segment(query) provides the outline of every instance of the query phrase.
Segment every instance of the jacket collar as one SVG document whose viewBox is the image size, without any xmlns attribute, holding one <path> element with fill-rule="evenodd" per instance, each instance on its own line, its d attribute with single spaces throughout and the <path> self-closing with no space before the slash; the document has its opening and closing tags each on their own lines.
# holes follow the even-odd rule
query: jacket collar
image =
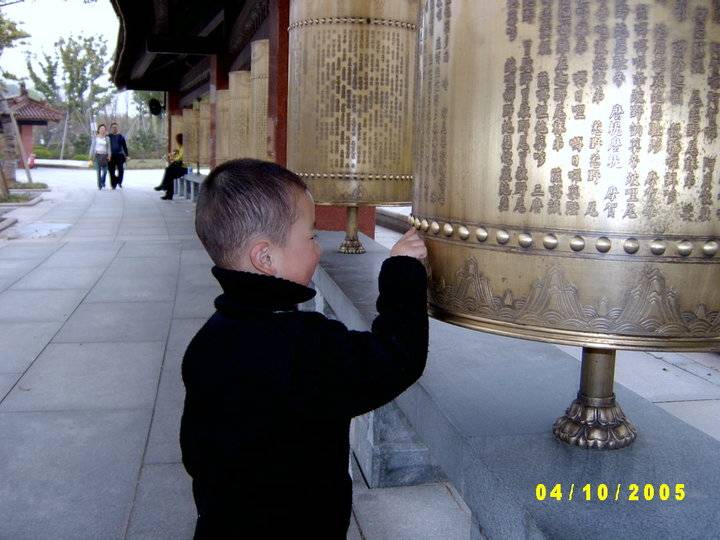
<svg viewBox="0 0 720 540">
<path fill-rule="evenodd" d="M 276 311 L 289 311 L 297 309 L 297 305 L 310 300 L 315 296 L 316 291 L 305 286 L 281 278 L 241 271 L 231 270 L 215 266 L 211 270 L 220 284 L 224 293 L 215 299 L 215 308 L 222 312 L 233 312 L 245 310 Z"/>
</svg>

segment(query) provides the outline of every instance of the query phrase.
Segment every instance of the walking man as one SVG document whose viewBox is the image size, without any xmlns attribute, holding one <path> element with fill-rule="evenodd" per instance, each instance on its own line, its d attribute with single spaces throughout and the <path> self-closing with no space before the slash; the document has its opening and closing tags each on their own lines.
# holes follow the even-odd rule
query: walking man
<svg viewBox="0 0 720 540">
<path fill-rule="evenodd" d="M 111 155 L 109 164 L 109 168 L 111 184 L 112 189 L 116 189 L 118 186 L 122 188 L 122 184 L 124 173 L 124 167 L 125 163 L 128 158 L 128 150 L 125 138 L 119 131 L 117 123 L 113 122 L 110 127 L 111 131 L 110 137 Z"/>
</svg>

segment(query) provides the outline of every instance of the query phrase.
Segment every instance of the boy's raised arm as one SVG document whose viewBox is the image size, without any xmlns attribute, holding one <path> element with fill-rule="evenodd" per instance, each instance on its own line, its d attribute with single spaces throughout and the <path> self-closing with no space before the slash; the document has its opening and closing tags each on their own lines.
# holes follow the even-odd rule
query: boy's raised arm
<svg viewBox="0 0 720 540">
<path fill-rule="evenodd" d="M 363 414 L 391 401 L 418 379 L 424 370 L 428 351 L 428 324 L 426 290 L 427 276 L 423 264 L 415 258 L 406 255 L 391 257 L 384 262 L 379 277 L 378 315 L 373 322 L 371 332 L 350 331 L 341 323 L 318 318 L 317 356 L 304 372 L 310 379 L 304 387 L 311 389 L 308 397 L 318 408 L 318 412 L 336 413 L 351 416 Z M 415 246 L 405 246 L 414 253 L 424 254 L 424 245 L 415 234 L 407 238 Z"/>
</svg>

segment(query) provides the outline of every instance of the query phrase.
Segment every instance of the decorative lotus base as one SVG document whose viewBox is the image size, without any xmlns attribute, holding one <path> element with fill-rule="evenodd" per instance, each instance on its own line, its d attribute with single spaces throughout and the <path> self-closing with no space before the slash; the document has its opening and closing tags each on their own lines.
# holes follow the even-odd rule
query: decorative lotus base
<svg viewBox="0 0 720 540">
<path fill-rule="evenodd" d="M 563 442 L 585 448 L 598 449 L 618 449 L 628 446 L 635 440 L 637 432 L 635 428 L 626 418 L 620 406 L 615 401 L 614 395 L 606 400 L 605 406 L 592 405 L 587 402 L 600 401 L 580 395 L 573 401 L 564 416 L 560 417 L 553 426 L 553 434 Z"/>
<path fill-rule="evenodd" d="M 346 237 L 338 249 L 339 253 L 350 254 L 362 254 L 367 252 L 359 239 Z"/>
<path fill-rule="evenodd" d="M 358 206 L 348 206 L 347 209 L 346 235 L 345 239 L 339 247 L 338 252 L 345 254 L 363 254 L 367 252 L 358 238 Z"/>
<path fill-rule="evenodd" d="M 635 440 L 637 433 L 636 429 L 626 418 L 613 393 L 615 357 L 615 350 L 584 347 L 582 355 L 580 390 L 568 409 L 553 425 L 553 435 L 565 443 L 585 448 L 604 450 L 619 449 L 628 446 Z"/>
</svg>

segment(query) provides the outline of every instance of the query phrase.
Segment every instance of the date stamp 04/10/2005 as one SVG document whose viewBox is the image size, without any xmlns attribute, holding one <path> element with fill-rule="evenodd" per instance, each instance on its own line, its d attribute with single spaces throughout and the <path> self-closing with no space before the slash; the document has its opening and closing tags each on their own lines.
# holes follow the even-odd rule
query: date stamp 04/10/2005
<svg viewBox="0 0 720 540">
<path fill-rule="evenodd" d="M 590 501 L 681 501 L 686 498 L 685 485 L 681 483 L 671 484 L 639 484 L 635 483 L 623 484 L 619 483 L 613 484 L 563 484 L 559 483 L 548 485 L 540 483 L 535 485 L 535 498 L 539 501 L 571 501 L 575 500 Z"/>
</svg>

